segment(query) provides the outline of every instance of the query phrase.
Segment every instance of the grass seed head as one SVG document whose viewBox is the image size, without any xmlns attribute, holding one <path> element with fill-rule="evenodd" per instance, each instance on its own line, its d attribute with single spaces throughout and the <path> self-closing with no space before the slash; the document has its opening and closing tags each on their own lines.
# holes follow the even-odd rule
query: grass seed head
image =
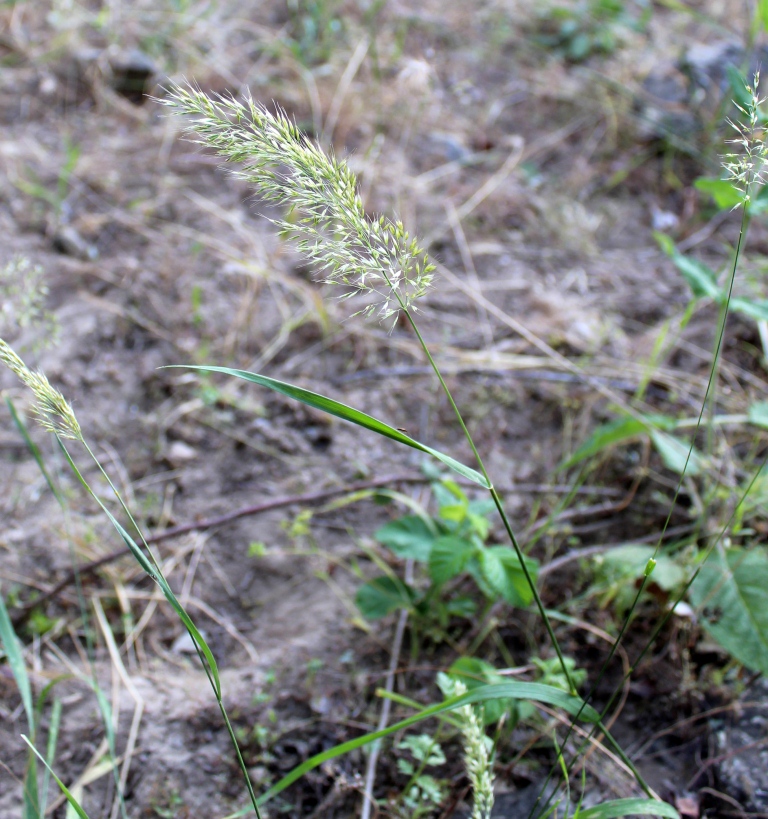
<svg viewBox="0 0 768 819">
<path fill-rule="evenodd" d="M 489 819 L 494 804 L 492 763 L 490 756 L 492 745 L 485 732 L 482 722 L 475 709 L 470 703 L 457 708 L 454 712 L 460 720 L 464 751 L 464 764 L 473 792 L 473 810 L 470 819 Z M 464 683 L 441 673 L 438 677 L 438 684 L 446 697 L 460 696 L 468 692 Z"/>
<path fill-rule="evenodd" d="M 274 114 L 248 96 L 243 103 L 226 96 L 210 97 L 195 87 L 174 85 L 160 102 L 176 114 L 190 117 L 188 130 L 193 141 L 212 149 L 227 161 L 241 164 L 234 176 L 252 185 L 264 199 L 289 207 L 291 211 L 289 218 L 275 221 L 284 236 L 295 242 L 298 249 L 317 265 L 321 282 L 343 286 L 342 300 L 364 294 L 373 295 L 375 301 L 357 312 L 369 316 L 376 314 L 383 320 L 395 315 L 401 310 L 416 310 L 415 301 L 424 294 L 432 282 L 434 267 L 429 263 L 427 255 L 409 235 L 400 221 L 393 222 L 383 217 L 372 219 L 366 216 L 354 175 L 345 163 L 326 153 L 316 144 L 305 137 L 282 110 Z"/>
<path fill-rule="evenodd" d="M 765 132 L 759 121 L 759 110 L 766 98 L 759 98 L 758 91 L 760 77 L 759 71 L 754 74 L 753 85 L 745 85 L 749 96 L 749 102 L 743 107 L 734 102 L 738 109 L 744 116 L 744 121 L 735 121 L 727 119 L 728 124 L 735 130 L 738 136 L 726 142 L 740 146 L 740 151 L 726 154 L 722 159 L 722 165 L 726 172 L 727 176 L 741 196 L 743 205 L 749 203 L 752 198 L 752 190 L 755 185 L 762 186 L 765 182 L 765 175 L 768 164 L 768 146 L 765 140 Z"/>
<path fill-rule="evenodd" d="M 38 422 L 46 429 L 64 438 L 83 441 L 83 437 L 79 424 L 71 407 L 62 394 L 51 385 L 45 375 L 39 372 L 32 372 L 8 344 L 0 337 L 0 360 L 30 388 L 35 396 L 36 401 L 34 409 Z"/>
</svg>

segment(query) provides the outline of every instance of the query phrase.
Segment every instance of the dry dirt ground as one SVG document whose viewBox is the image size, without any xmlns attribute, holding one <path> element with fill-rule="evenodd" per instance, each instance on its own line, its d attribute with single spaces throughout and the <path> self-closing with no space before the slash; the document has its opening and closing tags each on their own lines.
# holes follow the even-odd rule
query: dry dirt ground
<svg viewBox="0 0 768 819">
<path fill-rule="evenodd" d="M 263 372 L 339 398 L 469 462 L 471 455 L 408 330 L 351 319 L 265 218 L 271 212 L 218 168 L 219 160 L 179 139 L 178 125 L 144 94 L 163 95 L 162 82 L 186 76 L 208 91 L 241 93 L 278 103 L 307 131 L 349 159 L 369 212 L 398 213 L 439 262 L 437 284 L 423 302 L 423 330 L 446 373 L 520 530 L 559 510 L 558 487 L 575 476 L 555 468 L 607 412 L 606 390 L 628 401 L 642 380 L 664 322 L 681 317 L 690 291 L 651 236 L 655 226 L 716 265 L 726 260 L 739 215 L 718 216 L 691 184 L 698 175 L 716 174 L 715 105 L 676 99 L 671 107 L 690 131 L 666 136 L 642 83 L 653 69 L 677 76 L 676 61 L 691 47 L 743 41 L 749 18 L 741 2 L 617 4 L 644 26 L 606 25 L 615 49 L 604 54 L 594 42 L 580 62 L 541 40 L 553 27 L 543 2 L 379 2 L 92 2 L 19 0 L 0 6 L 0 263 L 20 254 L 44 269 L 58 340 L 42 346 L 47 330 L 3 328 L 8 340 L 69 397 L 90 443 L 150 534 L 277 499 L 394 478 L 390 486 L 427 503 L 425 486 L 394 479 L 419 478 L 422 457 L 254 387 L 159 366 L 206 362 Z M 129 559 L 114 560 L 82 578 L 90 625 L 85 627 L 72 583 L 34 609 L 23 607 L 81 565 L 120 548 L 107 523 L 85 498 L 47 435 L 30 429 L 66 500 L 62 512 L 4 406 L 0 414 L 0 585 L 18 627 L 35 690 L 56 677 L 64 708 L 55 768 L 70 785 L 94 774 L 82 797 L 91 817 L 109 815 L 114 794 L 105 759 L 104 729 L 89 681 L 86 632 L 90 628 L 96 678 L 114 708 L 119 755 L 135 739 L 125 770 L 128 817 L 220 817 L 244 805 L 245 794 L 211 690 L 170 610 Z M 243 741 L 258 791 L 310 755 L 375 726 L 392 640 L 392 619 L 366 624 L 355 607 L 356 566 L 370 575 L 371 532 L 402 509 L 364 499 L 332 510 L 322 506 L 340 494 L 314 504 L 298 502 L 166 539 L 156 545 L 168 576 L 218 656 L 226 701 Z M 734 789 L 719 798 L 707 719 L 673 731 L 673 743 L 648 747 L 653 734 L 736 696 L 700 674 L 685 625 L 678 624 L 651 653 L 653 671 L 639 671 L 616 730 L 656 789 L 695 816 L 753 804 Z M 609 457 L 570 502 L 571 510 L 535 547 L 543 563 L 577 549 L 654 535 L 663 523 L 674 478 L 644 446 Z M 699 310 L 669 354 L 657 363 L 647 401 L 693 414 L 703 398 L 715 310 Z M 366 757 L 359 752 L 323 766 L 285 793 L 269 815 L 350 816 L 359 812 Z M 9 668 L 0 665 L 0 817 L 20 816 L 23 716 Z M 542 628 L 521 612 L 499 610 L 494 639 L 474 649 L 499 666 L 551 653 Z M 553 747 L 533 730 L 515 734 L 498 773 L 498 789 L 513 794 L 542 779 Z M 730 324 L 725 373 L 734 396 L 765 395 L 755 324 Z M 478 635 L 458 632 L 455 646 L 403 652 L 396 689 L 425 703 L 436 697 L 433 675 Z M 587 763 L 592 801 L 637 793 L 599 753 Z M 550 572 L 541 593 L 553 609 L 585 592 L 584 567 Z M 599 639 L 564 624 L 560 636 L 592 673 L 605 655 Z M 442 769 L 452 794 L 432 815 L 461 815 L 466 786 L 458 760 Z M 395 799 L 406 783 L 386 746 L 374 795 Z M 574 611 L 596 627 L 613 628 L 612 612 L 584 596 Z M 30 399 L 5 371 L 0 386 L 22 411 Z M 586 3 L 566 3 L 580 26 L 591 26 Z M 759 254 L 765 231 L 756 223 L 746 251 Z M 642 622 L 628 649 L 638 651 L 650 627 Z M 642 481 L 629 507 L 621 503 L 643 467 Z M 673 515 L 672 526 L 691 524 L 686 507 Z M 89 478 L 99 480 L 76 447 L 72 447 Z M 566 368 L 558 354 L 582 369 L 592 381 Z M 709 664 L 727 661 L 710 645 Z"/>
</svg>

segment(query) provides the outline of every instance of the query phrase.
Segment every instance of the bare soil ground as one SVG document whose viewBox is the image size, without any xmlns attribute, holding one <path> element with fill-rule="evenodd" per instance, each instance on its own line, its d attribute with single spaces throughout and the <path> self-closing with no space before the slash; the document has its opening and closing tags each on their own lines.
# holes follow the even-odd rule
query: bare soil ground
<svg viewBox="0 0 768 819">
<path fill-rule="evenodd" d="M 538 2 L 310 3 L 76 3 L 23 0 L 0 7 L 0 263 L 20 253 L 45 270 L 58 343 L 38 348 L 35 329 L 8 338 L 69 397 L 87 436 L 150 534 L 272 500 L 393 478 L 391 486 L 428 503 L 416 455 L 252 387 L 159 366 L 206 362 L 264 372 L 337 397 L 469 462 L 472 457 L 406 326 L 392 329 L 351 319 L 265 219 L 271 212 L 218 168 L 218 160 L 180 140 L 176 127 L 145 94 L 163 95 L 162 81 L 187 76 L 207 91 L 238 93 L 248 86 L 255 98 L 280 104 L 306 130 L 350 160 L 370 212 L 398 213 L 439 263 L 437 284 L 423 303 L 423 326 L 521 532 L 557 509 L 573 474 L 554 470 L 608 411 L 604 388 L 627 401 L 637 389 L 664 323 L 682 315 L 690 291 L 651 235 L 665 217 L 676 240 L 715 264 L 726 260 L 739 215 L 717 217 L 691 183 L 717 166 L 708 120 L 690 100 L 677 106 L 699 129 L 687 154 L 646 126 L 654 110 L 641 86 L 651 69 L 668 68 L 690 47 L 738 39 L 747 24 L 742 4 L 708 0 L 689 13 L 658 2 L 641 32 L 615 24 L 615 49 L 575 63 L 535 39 L 547 30 Z M 321 502 L 289 504 L 158 542 L 167 575 L 207 636 L 223 671 L 224 696 L 242 736 L 258 790 L 318 751 L 375 726 L 392 638 L 392 619 L 366 625 L 355 608 L 355 564 L 370 572 L 371 533 L 398 512 L 368 499 L 328 511 Z M 92 621 L 96 676 L 114 706 L 120 754 L 137 728 L 125 793 L 129 817 L 222 816 L 243 806 L 245 794 L 215 702 L 175 618 L 131 560 L 122 557 L 81 578 L 86 597 L 100 602 L 126 670 L 121 677 L 97 620 Z M 76 675 L 56 688 L 65 705 L 55 770 L 69 784 L 93 773 L 83 801 L 91 816 L 109 816 L 113 795 L 98 707 L 86 683 L 85 631 L 73 583 L 34 609 L 25 606 L 81 565 L 120 548 L 106 522 L 86 500 L 44 431 L 30 430 L 66 495 L 64 515 L 4 408 L 0 417 L 0 580 L 37 688 L 63 674 Z M 742 792 L 718 799 L 709 721 L 677 722 L 734 701 L 735 689 L 712 682 L 726 658 L 675 621 L 634 677 L 616 730 L 655 789 L 696 816 L 736 807 Z M 655 535 L 663 523 L 674 478 L 645 446 L 603 460 L 535 549 L 543 564 L 573 550 Z M 657 407 L 695 413 L 704 395 L 715 308 L 698 312 L 667 359 L 658 363 L 646 398 Z M 276 810 L 292 816 L 352 816 L 359 811 L 366 757 L 358 752 L 321 767 L 288 791 Z M 12 677 L 0 666 L 0 818 L 20 816 L 23 716 Z M 724 378 L 741 401 L 766 393 L 754 324 L 730 324 Z M 499 789 L 513 794 L 542 779 L 553 746 L 521 726 L 499 764 Z M 549 651 L 542 627 L 520 611 L 498 610 L 496 634 L 505 648 L 481 643 L 477 653 L 500 665 Z M 397 690 L 425 703 L 435 696 L 434 673 L 457 656 L 444 645 L 402 660 Z M 541 594 L 552 609 L 580 599 L 588 585 L 587 565 L 573 561 L 547 574 Z M 593 801 L 636 792 L 598 753 L 587 764 Z M 592 674 L 606 654 L 601 639 L 580 626 L 561 626 L 565 645 Z M 453 795 L 434 815 L 460 815 L 466 785 L 457 753 L 444 771 Z M 406 783 L 388 752 L 379 764 L 376 797 L 396 796 Z M 586 596 L 571 610 L 595 628 L 613 629 L 612 612 Z M 637 653 L 665 601 L 642 611 L 626 648 Z M 0 385 L 22 410 L 29 399 L 7 373 L 0 373 Z M 766 233 L 755 223 L 747 251 L 759 253 Z M 578 364 L 592 381 L 565 369 L 555 352 Z M 681 507 L 670 524 L 685 527 L 693 516 Z M 465 650 L 477 635 L 463 631 L 455 639 Z M 304 508 L 315 511 L 305 527 L 297 516 Z"/>
</svg>

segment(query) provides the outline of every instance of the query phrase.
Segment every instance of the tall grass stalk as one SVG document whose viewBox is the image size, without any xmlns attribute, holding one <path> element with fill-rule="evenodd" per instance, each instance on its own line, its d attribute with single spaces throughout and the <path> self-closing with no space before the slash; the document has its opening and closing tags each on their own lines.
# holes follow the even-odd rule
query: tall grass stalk
<svg viewBox="0 0 768 819">
<path fill-rule="evenodd" d="M 212 98 L 193 86 L 172 85 L 160 103 L 186 119 L 188 138 L 240 166 L 231 173 L 253 186 L 262 197 L 290 209 L 290 218 L 274 220 L 287 238 L 294 240 L 300 251 L 317 264 L 322 282 L 343 286 L 342 301 L 358 295 L 371 302 L 356 313 L 388 319 L 402 314 L 410 326 L 443 391 L 477 463 L 482 480 L 475 480 L 488 490 L 517 558 L 572 694 L 577 691 L 550 620 L 503 505 L 460 410 L 416 322 L 417 299 L 425 294 L 432 281 L 433 267 L 416 241 L 410 239 L 401 222 L 366 217 L 353 175 L 345 165 L 303 137 L 293 123 L 279 109 L 275 115 L 249 97 L 242 103 L 229 96 Z M 370 418 L 338 402 L 262 376 L 221 367 L 198 367 L 228 373 L 275 389 L 373 430 Z M 626 755 L 601 724 L 601 729 L 649 795 L 650 790 Z M 428 448 L 390 430 L 375 430 L 410 446 Z"/>
<path fill-rule="evenodd" d="M 760 74 L 756 71 L 752 84 L 745 85 L 749 100 L 745 108 L 733 102 L 746 121 L 726 119 L 728 124 L 738 135 L 726 142 L 737 146 L 737 150 L 727 153 L 722 159 L 722 166 L 727 179 L 731 181 L 742 201 L 734 207 L 742 210 L 738 236 L 725 287 L 726 297 L 719 307 L 711 362 L 705 392 L 684 464 L 675 488 L 668 512 L 651 557 L 615 640 L 597 676 L 584 698 L 587 705 L 607 671 L 629 626 L 633 614 L 651 578 L 657 557 L 676 506 L 693 453 L 697 436 L 701 429 L 708 409 L 707 438 L 707 452 L 711 456 L 713 452 L 713 435 L 716 404 L 717 381 L 730 305 L 739 263 L 749 224 L 749 208 L 755 189 L 765 184 L 768 167 L 768 146 L 760 121 L 760 107 L 766 100 L 758 95 Z M 727 520 L 705 551 L 703 557 L 672 605 L 656 625 L 650 636 L 627 672 L 617 684 L 602 711 L 601 718 L 605 719 L 625 682 L 631 677 L 673 614 L 677 605 L 684 599 L 712 552 L 723 539 L 768 461 L 767 453 Z M 599 727 L 595 725 L 578 747 L 566 769 L 570 772 Z M 575 720 L 570 726 L 563 742 L 564 747 L 575 724 Z M 554 771 L 554 766 L 541 790 L 542 795 Z M 718 480 L 709 493 L 714 494 L 720 484 Z"/>
<path fill-rule="evenodd" d="M 80 425 L 70 405 L 61 393 L 52 386 L 44 374 L 31 371 L 11 347 L 0 337 L 0 362 L 6 365 L 33 392 L 35 399 L 33 410 L 39 423 L 48 431 L 54 434 L 71 469 L 89 495 L 93 498 L 108 518 L 143 569 L 157 584 L 187 629 L 212 688 L 244 778 L 253 809 L 259 819 L 260 811 L 246 765 L 224 704 L 217 665 L 211 650 L 172 590 L 146 540 L 139 525 L 105 469 L 84 438 Z M 120 508 L 138 536 L 141 547 L 112 513 L 103 499 L 95 492 L 76 464 L 65 444 L 67 440 L 80 443 L 107 483 Z M 82 809 L 74 804 L 72 794 L 63 789 L 71 805 L 80 813 Z M 26 740 L 34 746 L 33 722 L 30 722 L 31 740 Z M 25 710 L 29 699 L 25 696 Z"/>
<path fill-rule="evenodd" d="M 295 211 L 294 219 L 275 220 L 285 236 L 295 241 L 299 250 L 318 265 L 323 282 L 343 286 L 342 300 L 357 296 L 371 295 L 375 302 L 357 312 L 369 316 L 376 314 L 384 321 L 402 312 L 414 333 L 425 356 L 435 374 L 473 454 L 514 549 L 573 694 L 577 692 L 550 621 L 505 510 L 461 412 L 415 321 L 416 301 L 433 284 L 433 267 L 416 241 L 410 238 L 401 221 L 367 218 L 357 189 L 355 178 L 347 166 L 306 139 L 281 110 L 275 116 L 248 96 L 243 104 L 230 97 L 211 98 L 197 88 L 174 85 L 160 102 L 179 116 L 190 117 L 187 127 L 191 140 L 212 149 L 228 162 L 242 163 L 232 174 L 250 184 L 265 198 Z"/>
</svg>

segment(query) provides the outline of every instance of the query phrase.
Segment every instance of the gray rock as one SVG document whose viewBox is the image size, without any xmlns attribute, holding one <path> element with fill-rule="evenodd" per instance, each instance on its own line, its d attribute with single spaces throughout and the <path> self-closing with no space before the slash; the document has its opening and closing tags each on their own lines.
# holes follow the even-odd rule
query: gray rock
<svg viewBox="0 0 768 819">
<path fill-rule="evenodd" d="M 641 136 L 651 139 L 662 139 L 682 149 L 694 148 L 695 137 L 717 113 L 720 106 L 731 94 L 731 75 L 734 70 L 751 81 L 755 71 L 763 64 L 768 64 L 768 47 L 762 46 L 747 54 L 742 44 L 732 41 L 722 41 L 712 44 L 693 44 L 677 61 L 660 65 L 645 78 L 642 87 L 642 97 L 637 110 Z"/>
<path fill-rule="evenodd" d="M 719 759 L 714 768 L 719 789 L 738 800 L 747 812 L 762 814 L 768 813 L 768 680 L 759 680 L 745 696 L 745 700 L 759 703 L 754 706 L 735 711 L 729 718 L 714 726 L 715 746 L 715 756 Z"/>
<path fill-rule="evenodd" d="M 52 243 L 54 248 L 61 253 L 86 261 L 95 259 L 98 255 L 98 251 L 96 247 L 87 243 L 73 226 L 69 225 L 59 226 L 52 238 Z"/>
</svg>

